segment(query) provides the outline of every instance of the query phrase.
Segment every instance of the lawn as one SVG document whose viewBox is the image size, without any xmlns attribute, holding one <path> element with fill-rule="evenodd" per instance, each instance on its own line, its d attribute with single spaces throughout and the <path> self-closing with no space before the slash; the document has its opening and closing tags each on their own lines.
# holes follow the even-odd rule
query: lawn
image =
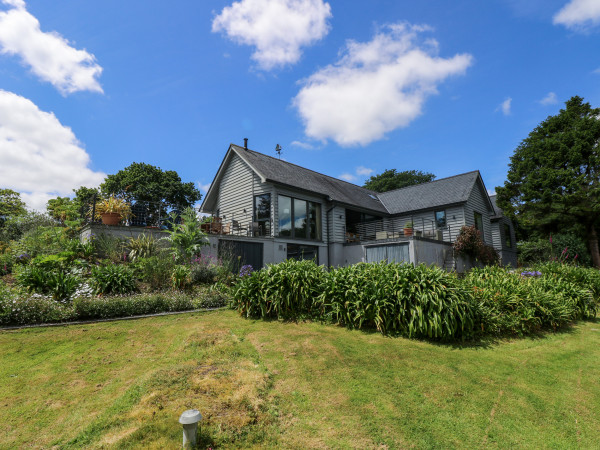
<svg viewBox="0 0 600 450">
<path fill-rule="evenodd" d="M 183 410 L 196 407 L 203 414 L 201 447 L 269 447 L 442 448 L 457 447 L 594 448 L 600 440 L 600 321 L 579 322 L 571 329 L 538 337 L 468 345 L 448 345 L 398 338 L 315 323 L 292 323 L 253 321 L 239 318 L 235 312 L 227 310 L 129 321 L 0 332 L 0 448 L 46 448 L 111 447 L 178 448 L 181 444 L 181 427 L 176 421 Z"/>
</svg>

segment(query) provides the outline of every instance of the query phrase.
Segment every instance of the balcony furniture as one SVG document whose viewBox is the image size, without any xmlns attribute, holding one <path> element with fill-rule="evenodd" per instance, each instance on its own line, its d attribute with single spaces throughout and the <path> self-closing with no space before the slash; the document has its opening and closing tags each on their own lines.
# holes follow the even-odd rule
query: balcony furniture
<svg viewBox="0 0 600 450">
<path fill-rule="evenodd" d="M 248 228 L 241 225 L 240 224 L 237 220 L 233 219 L 231 223 L 232 233 L 240 235 L 243 233 L 241 232 L 247 232 L 248 230 Z"/>
</svg>

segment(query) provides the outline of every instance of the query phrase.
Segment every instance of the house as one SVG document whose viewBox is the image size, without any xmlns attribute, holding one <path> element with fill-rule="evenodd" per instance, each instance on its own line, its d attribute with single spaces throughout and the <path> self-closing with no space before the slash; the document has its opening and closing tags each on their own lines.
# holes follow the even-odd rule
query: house
<svg viewBox="0 0 600 450">
<path fill-rule="evenodd" d="M 513 267 L 517 267 L 517 256 L 516 239 L 514 227 L 510 219 L 503 215 L 502 211 L 496 204 L 496 195 L 492 195 L 490 199 L 493 205 L 495 213 L 491 218 L 492 240 L 494 248 L 498 251 L 500 258 L 501 265 L 509 265 Z"/>
<path fill-rule="evenodd" d="M 449 269 L 464 270 L 465 261 L 455 257 L 452 245 L 463 225 L 474 225 L 481 231 L 485 242 L 507 253 L 515 249 L 514 234 L 510 221 L 502 216 L 488 194 L 479 172 L 475 171 L 383 193 L 376 192 L 249 149 L 231 143 L 199 210 L 214 217 L 211 223 L 205 225 L 211 245 L 206 250 L 214 255 L 227 255 L 236 257 L 240 264 L 250 264 L 255 268 L 290 258 L 316 259 L 317 263 L 332 266 L 342 266 L 360 262 L 393 261 L 433 264 Z M 497 226 L 510 228 L 511 241 L 494 238 Z M 505 260 L 512 263 L 512 254 Z"/>
</svg>

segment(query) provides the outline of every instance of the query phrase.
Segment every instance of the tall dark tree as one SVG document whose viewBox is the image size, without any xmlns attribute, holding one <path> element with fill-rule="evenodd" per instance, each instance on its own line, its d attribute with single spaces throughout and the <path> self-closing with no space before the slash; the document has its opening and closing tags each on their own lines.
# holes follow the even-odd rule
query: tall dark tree
<svg viewBox="0 0 600 450">
<path fill-rule="evenodd" d="M 398 172 L 394 169 L 389 169 L 380 174 L 372 176 L 365 182 L 364 187 L 377 192 L 386 192 L 392 190 L 433 181 L 437 177 L 433 174 L 424 172 L 417 170 L 410 170 Z"/>
<path fill-rule="evenodd" d="M 584 231 L 594 266 L 600 267 L 597 230 L 600 220 L 600 154 L 598 146 L 600 139 L 600 109 L 593 108 L 580 97 L 575 96 L 565 103 L 567 107 L 554 116 L 550 116 L 531 132 L 516 149 L 509 165 L 509 170 L 504 187 L 496 188 L 498 206 L 527 230 L 534 233 L 552 233 L 564 228 L 573 229 L 578 226 Z"/>
<path fill-rule="evenodd" d="M 193 205 L 201 198 L 201 194 L 192 182 L 183 183 L 176 171 L 163 171 L 158 167 L 143 163 L 134 163 L 113 175 L 108 175 L 100 188 L 103 195 L 114 195 L 129 201 L 162 203 L 173 209 L 182 210 Z"/>
</svg>

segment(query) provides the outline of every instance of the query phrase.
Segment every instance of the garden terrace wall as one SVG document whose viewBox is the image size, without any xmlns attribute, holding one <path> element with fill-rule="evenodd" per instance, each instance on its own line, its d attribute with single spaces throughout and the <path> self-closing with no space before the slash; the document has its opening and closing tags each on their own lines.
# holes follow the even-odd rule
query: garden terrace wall
<svg viewBox="0 0 600 450">
<path fill-rule="evenodd" d="M 104 235 L 122 239 L 135 238 L 139 237 L 141 235 L 151 235 L 158 240 L 164 237 L 168 237 L 170 235 L 165 231 L 163 231 L 153 228 L 130 226 L 109 226 L 95 223 L 93 224 L 88 224 L 83 227 L 80 233 L 80 240 L 84 242 L 88 241 L 93 236 Z"/>
</svg>

